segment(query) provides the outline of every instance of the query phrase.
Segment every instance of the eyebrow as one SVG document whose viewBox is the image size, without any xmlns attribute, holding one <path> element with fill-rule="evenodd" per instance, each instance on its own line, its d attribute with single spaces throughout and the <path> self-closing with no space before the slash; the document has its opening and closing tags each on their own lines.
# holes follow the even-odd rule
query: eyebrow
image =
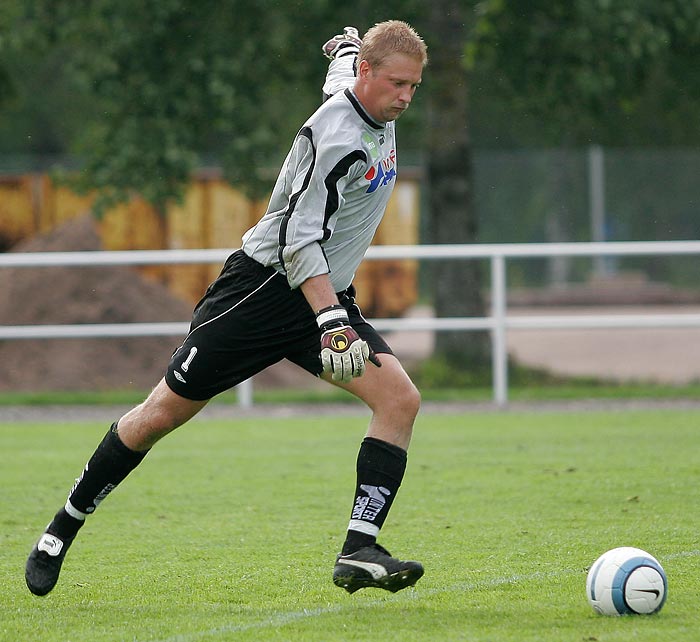
<svg viewBox="0 0 700 642">
<path fill-rule="evenodd" d="M 413 85 L 418 86 L 422 83 L 422 77 L 415 82 L 413 82 L 409 79 L 403 77 L 399 75 L 395 75 L 387 72 L 386 77 L 392 82 L 399 82 Z"/>
<path fill-rule="evenodd" d="M 409 84 L 414 87 L 418 87 L 421 85 L 422 79 L 422 78 L 415 82 L 413 82 L 410 80 L 398 78 L 390 78 L 391 81 L 395 82 L 399 82 L 405 84 Z"/>
</svg>

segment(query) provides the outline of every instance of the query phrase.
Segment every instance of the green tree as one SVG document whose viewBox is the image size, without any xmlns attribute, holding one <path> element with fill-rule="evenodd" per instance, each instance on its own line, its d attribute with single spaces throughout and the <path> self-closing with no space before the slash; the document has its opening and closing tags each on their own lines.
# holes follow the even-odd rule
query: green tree
<svg viewBox="0 0 700 642">
<path fill-rule="evenodd" d="M 639 122 L 663 122 L 672 113 L 688 113 L 689 103 L 697 117 L 697 100 L 700 90 L 700 72 L 695 62 L 700 54 L 700 0 L 566 0 L 519 2 L 515 0 L 485 0 L 477 6 L 478 16 L 466 53 L 472 74 L 481 86 L 488 84 L 486 100 L 495 106 L 498 99 L 508 106 L 504 117 L 513 123 L 502 128 L 521 127 L 519 144 L 571 145 L 644 143 L 653 140 L 655 128 L 640 129 Z M 668 145 L 668 128 L 657 124 L 656 130 L 665 132 L 658 141 Z M 698 141 L 698 134 L 686 124 L 685 131 Z M 654 115 L 644 118 L 644 112 L 651 107 Z"/>
<path fill-rule="evenodd" d="M 426 152 L 427 184 L 429 195 L 429 217 L 432 241 L 439 244 L 460 243 L 474 243 L 478 238 L 477 217 L 474 210 L 472 156 L 468 118 L 468 76 L 463 52 L 467 41 L 468 13 L 462 0 L 446 0 L 430 3 L 429 32 L 437 43 L 432 49 L 428 85 L 429 116 L 427 124 L 430 134 Z M 477 261 L 441 260 L 433 268 L 433 289 L 436 315 L 440 317 L 484 316 L 481 267 Z M 436 360 L 444 362 L 448 371 L 467 369 L 481 371 L 490 364 L 488 335 L 480 332 L 471 334 L 466 342 L 463 333 L 440 332 L 436 341 Z"/>
<path fill-rule="evenodd" d="M 380 8 L 366 0 L 341 8 L 323 0 L 298 0 L 280 4 L 277 0 L 160 0 L 156 3 L 144 3 L 139 0 L 93 0 L 77 3 L 70 0 L 7 0 L 13 37 L 0 41 L 0 69 L 8 77 L 8 64 L 25 96 L 13 115 L 22 121 L 22 113 L 40 102 L 51 104 L 51 96 L 31 95 L 31 78 L 49 70 L 72 94 L 74 111 L 83 119 L 70 126 L 56 126 L 57 122 L 70 123 L 72 114 L 56 114 L 44 131 L 56 130 L 50 149 L 57 151 L 60 145 L 83 158 L 82 185 L 100 190 L 103 206 L 129 197 L 135 191 L 158 207 L 179 196 L 192 168 L 213 155 L 223 163 L 229 180 L 259 193 L 270 185 L 260 171 L 278 165 L 300 123 L 318 104 L 325 63 L 320 51 L 321 41 L 347 24 L 356 24 L 362 30 L 391 15 L 393 7 L 404 19 L 412 20 L 411 2 L 390 2 Z M 415 130 L 416 118 L 411 114 L 406 125 Z M 28 62 L 41 72 L 26 74 Z M 10 127 L 3 132 L 17 144 Z M 66 103 L 59 98 L 55 104 L 64 109 Z"/>
<path fill-rule="evenodd" d="M 83 156 L 82 185 L 99 190 L 102 206 L 127 199 L 136 192 L 161 210 L 169 200 L 179 197 L 202 151 L 209 149 L 224 150 L 233 178 L 245 177 L 245 183 L 254 190 L 258 176 L 254 168 L 264 167 L 277 148 L 279 135 L 288 131 L 295 115 L 307 112 L 311 103 L 309 93 L 297 90 L 312 68 L 318 78 L 321 62 L 313 66 L 312 57 L 295 55 L 300 38 L 292 12 L 275 10 L 276 1 L 237 2 L 161 0 L 155 4 L 133 0 L 94 0 L 76 9 L 74 2 L 63 0 L 28 0 L 24 8 L 22 36 L 25 49 L 41 47 L 46 53 L 63 58 L 65 74 L 96 107 L 74 147 Z M 219 144 L 220 139 L 230 141 L 228 145 Z"/>
</svg>

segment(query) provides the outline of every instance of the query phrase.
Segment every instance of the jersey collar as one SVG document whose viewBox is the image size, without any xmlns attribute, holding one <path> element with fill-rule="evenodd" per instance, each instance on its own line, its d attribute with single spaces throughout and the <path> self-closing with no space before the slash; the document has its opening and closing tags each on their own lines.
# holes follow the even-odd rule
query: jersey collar
<svg viewBox="0 0 700 642">
<path fill-rule="evenodd" d="M 385 123 L 379 123 L 370 117 L 362 105 L 357 97 L 351 89 L 347 88 L 344 93 L 359 115 L 368 125 L 375 129 L 382 129 L 385 127 Z"/>
</svg>

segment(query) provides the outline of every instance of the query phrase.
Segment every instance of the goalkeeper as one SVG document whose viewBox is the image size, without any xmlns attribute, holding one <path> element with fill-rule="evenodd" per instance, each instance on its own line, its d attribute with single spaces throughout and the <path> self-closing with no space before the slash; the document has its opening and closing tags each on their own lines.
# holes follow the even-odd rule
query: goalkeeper
<svg viewBox="0 0 700 642">
<path fill-rule="evenodd" d="M 326 100 L 301 128 L 281 169 L 264 217 L 244 235 L 242 247 L 231 255 L 194 310 L 189 334 L 172 356 L 163 378 L 144 402 L 121 417 L 108 431 L 70 492 L 65 506 L 59 510 L 30 553 L 24 572 L 31 593 L 44 596 L 55 586 L 67 551 L 88 516 L 139 463 L 158 440 L 196 415 L 214 397 L 284 358 L 346 390 L 365 402 L 373 414 L 357 458 L 357 480 L 345 542 L 334 566 L 333 582 L 351 593 L 361 588 L 376 587 L 394 592 L 414 584 L 424 573 L 420 563 L 395 559 L 376 540 L 402 481 L 413 424 L 420 405 L 420 395 L 386 342 L 363 317 L 355 301 L 352 281 L 385 211 L 397 175 L 394 121 L 409 107 L 427 61 L 425 44 L 410 26 L 400 21 L 388 21 L 371 27 L 362 40 L 352 27 L 327 42 L 322 49 L 331 60 L 323 90 Z"/>
</svg>

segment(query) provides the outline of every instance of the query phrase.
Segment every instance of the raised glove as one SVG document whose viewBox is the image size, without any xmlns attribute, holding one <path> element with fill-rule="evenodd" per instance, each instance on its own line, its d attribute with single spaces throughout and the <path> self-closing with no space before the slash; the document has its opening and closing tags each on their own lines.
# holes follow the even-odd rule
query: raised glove
<svg viewBox="0 0 700 642">
<path fill-rule="evenodd" d="M 321 331 L 321 351 L 320 355 L 322 367 L 324 372 L 331 374 L 332 380 L 347 383 L 353 378 L 362 376 L 366 368 L 366 360 L 371 359 L 377 366 L 381 365 L 376 356 L 370 348 L 366 341 L 362 340 L 349 323 L 347 312 L 342 306 L 337 304 L 323 309 L 317 313 L 317 322 Z"/>
<path fill-rule="evenodd" d="M 339 34 L 333 37 L 322 46 L 322 50 L 325 56 L 332 60 L 347 55 L 357 55 L 362 44 L 362 40 L 359 36 L 358 30 L 354 27 L 344 27 L 344 34 Z"/>
</svg>

